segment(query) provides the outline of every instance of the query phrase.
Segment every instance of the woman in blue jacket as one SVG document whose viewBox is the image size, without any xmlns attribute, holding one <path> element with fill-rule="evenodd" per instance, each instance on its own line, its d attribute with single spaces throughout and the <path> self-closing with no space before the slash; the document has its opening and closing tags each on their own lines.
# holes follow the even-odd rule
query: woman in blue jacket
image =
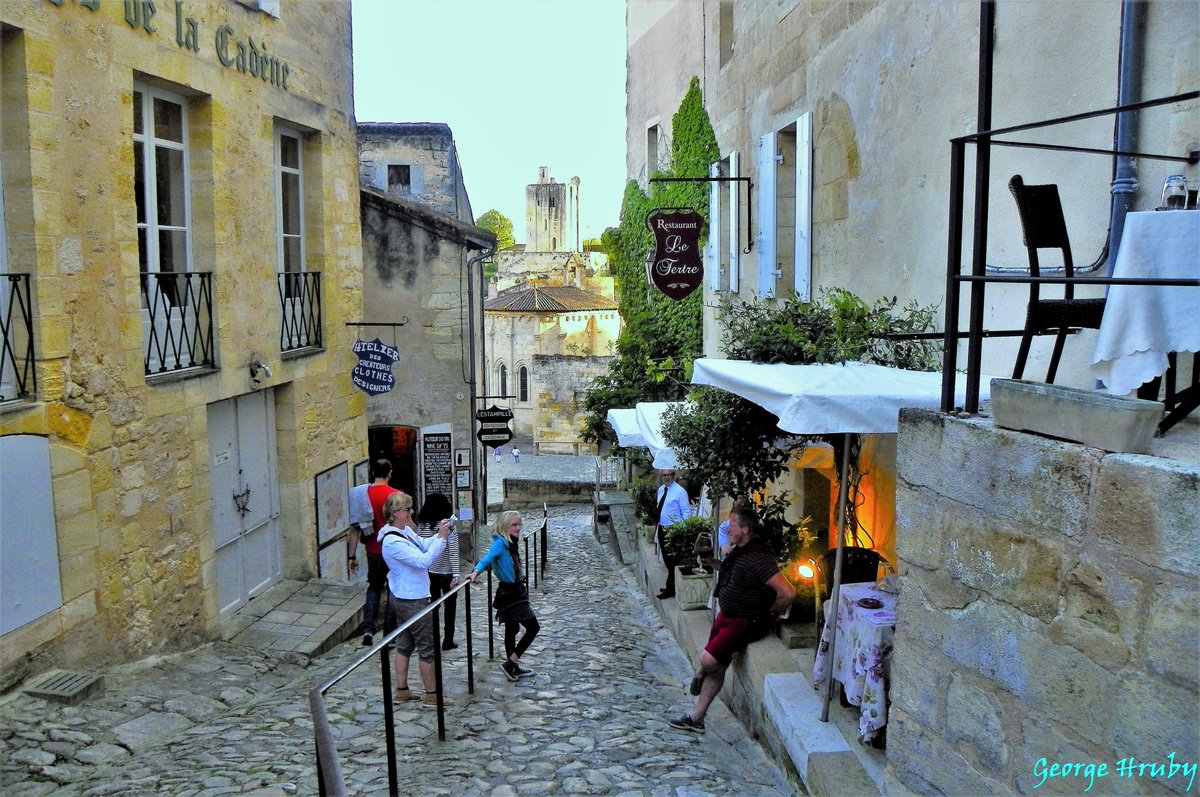
<svg viewBox="0 0 1200 797">
<path fill-rule="evenodd" d="M 534 674 L 531 670 L 520 667 L 519 660 L 538 634 L 540 626 L 529 602 L 527 587 L 521 569 L 518 545 L 523 524 L 518 512 L 505 510 L 499 514 L 494 523 L 492 545 L 468 577 L 474 583 L 479 574 L 490 568 L 500 582 L 493 598 L 492 605 L 505 628 L 505 650 L 507 657 L 500 667 L 507 679 L 514 682 Z M 518 626 L 525 628 L 520 641 L 516 639 Z"/>
</svg>

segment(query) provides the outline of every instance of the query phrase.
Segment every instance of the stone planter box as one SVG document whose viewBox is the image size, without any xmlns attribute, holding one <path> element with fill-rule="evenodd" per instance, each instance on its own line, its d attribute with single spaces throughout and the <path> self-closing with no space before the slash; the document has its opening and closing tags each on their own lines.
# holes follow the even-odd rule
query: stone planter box
<svg viewBox="0 0 1200 797">
<path fill-rule="evenodd" d="M 675 576 L 676 600 L 680 610 L 689 610 L 707 608 L 708 601 L 711 595 L 713 573 L 692 574 L 689 568 L 675 567 Z"/>
<path fill-rule="evenodd" d="M 1146 453 L 1164 411 L 1162 403 L 1111 395 L 1104 393 L 1023 380 L 995 379 L 991 381 L 991 398 L 994 421 L 997 426 L 1054 437 L 1119 453 Z"/>
<path fill-rule="evenodd" d="M 640 524 L 638 527 L 638 532 L 642 539 L 653 543 L 655 534 L 656 526 L 652 525 Z"/>
</svg>

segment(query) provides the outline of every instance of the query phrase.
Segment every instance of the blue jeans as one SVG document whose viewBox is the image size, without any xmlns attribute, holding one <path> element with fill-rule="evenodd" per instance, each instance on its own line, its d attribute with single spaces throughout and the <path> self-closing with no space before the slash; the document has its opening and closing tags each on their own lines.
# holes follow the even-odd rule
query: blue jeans
<svg viewBox="0 0 1200 797">
<path fill-rule="evenodd" d="M 361 633 L 374 635 L 379 629 L 376 623 L 380 601 L 384 599 L 384 632 L 390 631 L 395 625 L 390 604 L 387 582 L 388 568 L 381 554 L 367 554 L 368 566 L 367 591 Z"/>
</svg>

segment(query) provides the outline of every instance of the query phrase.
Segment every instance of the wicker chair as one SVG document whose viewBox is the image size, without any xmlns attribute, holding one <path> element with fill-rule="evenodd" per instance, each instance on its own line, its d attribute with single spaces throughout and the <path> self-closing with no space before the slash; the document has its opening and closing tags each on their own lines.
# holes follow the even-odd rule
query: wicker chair
<svg viewBox="0 0 1200 797">
<path fill-rule="evenodd" d="M 1045 381 L 1053 384 L 1067 334 L 1073 329 L 1084 328 L 1098 329 L 1104 312 L 1105 299 L 1075 299 L 1073 285 L 1065 284 L 1063 299 L 1043 299 L 1040 295 L 1040 285 L 1032 282 L 1025 324 L 1013 374 L 1014 379 L 1022 379 L 1033 336 L 1055 330 L 1055 342 Z M 1059 249 L 1062 253 L 1065 277 L 1074 277 L 1074 265 L 1057 186 L 1053 184 L 1041 185 L 1026 185 L 1020 175 L 1014 175 L 1009 182 L 1009 188 L 1016 202 L 1029 259 L 1030 276 L 1040 277 L 1039 249 Z"/>
</svg>

